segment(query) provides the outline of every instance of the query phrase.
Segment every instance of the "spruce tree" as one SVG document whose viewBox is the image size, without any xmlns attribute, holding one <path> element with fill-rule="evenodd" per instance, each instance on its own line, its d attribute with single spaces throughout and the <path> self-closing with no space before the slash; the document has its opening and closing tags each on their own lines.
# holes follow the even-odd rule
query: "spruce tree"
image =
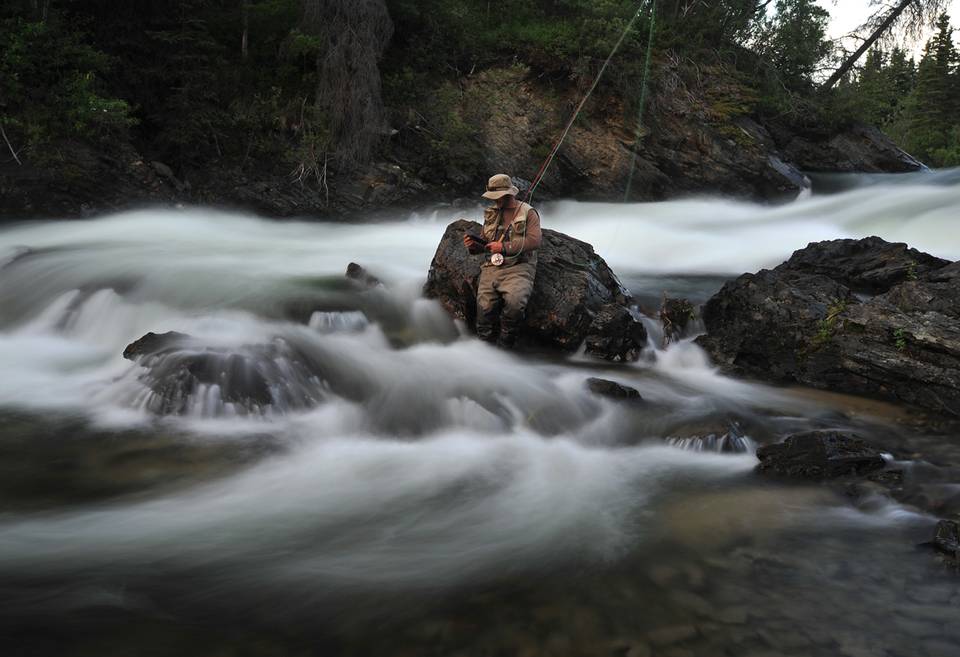
<svg viewBox="0 0 960 657">
<path fill-rule="evenodd" d="M 942 166 L 955 161 L 958 148 L 956 129 L 957 125 L 958 98 L 956 89 L 958 54 L 952 38 L 952 30 L 949 17 L 944 13 L 937 21 L 937 34 L 928 41 L 918 68 L 916 87 L 908 100 L 905 119 L 907 148 L 934 166 Z"/>
</svg>

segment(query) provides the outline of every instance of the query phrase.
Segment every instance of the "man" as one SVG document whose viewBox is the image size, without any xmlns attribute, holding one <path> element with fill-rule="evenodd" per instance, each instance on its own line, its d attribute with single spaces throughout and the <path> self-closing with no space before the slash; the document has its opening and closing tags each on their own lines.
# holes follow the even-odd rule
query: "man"
<svg viewBox="0 0 960 657">
<path fill-rule="evenodd" d="M 490 178 L 483 197 L 496 202 L 485 210 L 481 239 L 469 234 L 464 237 L 464 245 L 473 254 L 485 253 L 485 261 L 481 266 L 477 295 L 477 335 L 483 340 L 497 343 L 500 347 L 510 348 L 514 346 L 534 283 L 537 261 L 537 252 L 541 244 L 541 228 L 539 214 L 528 204 L 516 200 L 519 191 L 508 174 L 497 174 Z"/>
</svg>

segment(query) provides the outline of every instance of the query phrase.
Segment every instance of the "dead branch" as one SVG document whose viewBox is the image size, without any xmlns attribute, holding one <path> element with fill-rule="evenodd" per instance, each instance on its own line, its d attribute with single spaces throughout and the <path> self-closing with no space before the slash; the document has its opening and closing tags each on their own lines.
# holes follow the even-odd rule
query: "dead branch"
<svg viewBox="0 0 960 657">
<path fill-rule="evenodd" d="M 22 161 L 19 159 L 17 150 L 15 151 L 9 140 L 2 124 L 0 124 L 0 134 L 3 138 L 11 154 L 18 165 L 22 166 Z"/>
</svg>

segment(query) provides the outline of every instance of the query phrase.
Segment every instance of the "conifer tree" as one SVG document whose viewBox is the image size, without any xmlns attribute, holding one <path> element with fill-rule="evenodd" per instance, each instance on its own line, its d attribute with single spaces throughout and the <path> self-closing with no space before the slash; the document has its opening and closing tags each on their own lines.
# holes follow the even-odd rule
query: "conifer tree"
<svg viewBox="0 0 960 657">
<path fill-rule="evenodd" d="M 956 163 L 960 154 L 957 131 L 958 120 L 957 73 L 958 54 L 952 38 L 952 30 L 949 17 L 944 13 L 937 21 L 937 33 L 927 43 L 917 71 L 916 87 L 907 102 L 904 120 L 907 148 L 932 165 L 941 166 Z"/>
</svg>

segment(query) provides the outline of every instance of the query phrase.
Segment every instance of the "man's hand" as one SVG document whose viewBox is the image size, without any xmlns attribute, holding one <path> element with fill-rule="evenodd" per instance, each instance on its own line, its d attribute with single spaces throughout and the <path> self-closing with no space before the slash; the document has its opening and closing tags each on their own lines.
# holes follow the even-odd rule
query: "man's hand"
<svg viewBox="0 0 960 657">
<path fill-rule="evenodd" d="M 499 241 L 491 242 L 486 245 L 486 250 L 492 253 L 503 253 L 503 243 Z"/>
<path fill-rule="evenodd" d="M 463 242 L 469 253 L 476 255 L 483 252 L 485 246 L 480 242 L 478 242 L 470 233 L 463 236 Z"/>
</svg>

